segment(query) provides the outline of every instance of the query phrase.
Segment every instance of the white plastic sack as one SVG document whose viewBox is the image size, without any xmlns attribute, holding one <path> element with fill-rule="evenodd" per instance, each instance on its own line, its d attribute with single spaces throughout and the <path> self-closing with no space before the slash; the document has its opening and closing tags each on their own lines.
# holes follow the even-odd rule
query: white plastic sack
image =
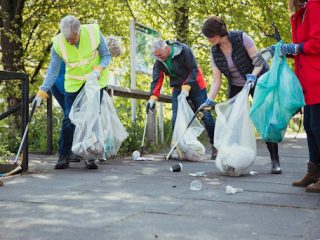
<svg viewBox="0 0 320 240">
<path fill-rule="evenodd" d="M 89 78 L 81 91 L 76 98 L 73 104 L 70 112 L 69 117 L 72 123 L 76 126 L 73 138 L 72 151 L 76 154 L 86 159 L 105 159 L 104 150 L 104 143 L 103 132 L 100 115 L 100 86 L 96 78 Z"/>
<path fill-rule="evenodd" d="M 178 105 L 177 116 L 172 138 L 171 144 L 172 148 L 174 145 L 180 138 L 183 134 L 185 132 L 184 136 L 182 138 L 176 147 L 176 151 L 178 155 L 178 158 L 182 160 L 186 160 L 199 161 L 205 153 L 205 149 L 203 145 L 198 141 L 197 137 L 203 132 L 204 128 L 196 117 L 186 132 L 185 131 L 187 127 L 194 114 L 185 97 L 183 96 L 178 96 Z"/>
<path fill-rule="evenodd" d="M 103 133 L 105 152 L 106 157 L 108 158 L 116 155 L 123 141 L 128 137 L 128 133 L 122 124 L 118 116 L 112 100 L 106 91 L 103 91 L 103 96 L 101 106 L 101 118 L 103 129 Z"/>
<path fill-rule="evenodd" d="M 224 102 L 217 104 L 215 108 L 217 115 L 217 119 L 215 127 L 214 144 L 218 151 L 217 157 L 215 162 L 218 169 L 225 174 L 232 176 L 238 176 L 248 172 L 248 168 L 254 163 L 256 156 L 256 142 L 254 128 L 249 116 L 249 107 L 248 96 L 250 89 L 250 85 L 246 84 L 241 91 L 241 92 L 232 98 Z"/>
</svg>

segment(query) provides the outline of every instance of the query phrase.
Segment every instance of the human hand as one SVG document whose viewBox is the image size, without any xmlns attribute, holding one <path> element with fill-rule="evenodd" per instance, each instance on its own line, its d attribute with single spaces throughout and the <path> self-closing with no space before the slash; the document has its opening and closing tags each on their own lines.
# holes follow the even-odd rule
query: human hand
<svg viewBox="0 0 320 240">
<path fill-rule="evenodd" d="M 37 93 L 33 101 L 33 104 L 36 104 L 36 107 L 39 107 L 41 105 L 42 101 L 48 98 L 50 96 L 47 94 L 48 93 L 40 89 Z"/>
<path fill-rule="evenodd" d="M 150 98 L 147 102 L 146 107 L 146 112 L 148 115 L 149 111 L 153 112 L 155 108 L 156 101 L 154 99 Z"/>
<path fill-rule="evenodd" d="M 256 82 L 257 78 L 255 75 L 251 74 L 246 74 L 246 80 L 249 85 L 250 83 L 250 88 L 253 88 Z"/>
<path fill-rule="evenodd" d="M 208 98 L 207 98 L 205 102 L 203 104 L 202 103 L 198 109 L 199 111 L 204 110 L 208 110 L 214 107 L 215 105 L 215 103 L 212 99 Z"/>
</svg>

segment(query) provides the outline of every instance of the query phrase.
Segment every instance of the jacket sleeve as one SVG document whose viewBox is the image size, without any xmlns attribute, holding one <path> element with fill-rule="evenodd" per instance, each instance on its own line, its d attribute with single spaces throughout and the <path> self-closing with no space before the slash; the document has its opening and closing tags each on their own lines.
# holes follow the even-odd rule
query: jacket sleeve
<svg viewBox="0 0 320 240">
<path fill-rule="evenodd" d="M 184 48 L 183 48 L 185 60 L 186 66 L 188 68 L 189 72 L 188 78 L 186 80 L 183 84 L 187 84 L 190 85 L 193 83 L 197 82 L 197 78 L 199 73 L 199 71 L 195 57 L 192 51 L 189 46 L 184 45 Z"/>
<path fill-rule="evenodd" d="M 303 53 L 309 55 L 316 55 L 320 54 L 320 20 L 319 22 L 320 5 L 317 1 L 313 3 L 308 7 L 306 11 L 309 11 L 305 13 L 308 14 L 309 30 L 308 37 L 306 42 L 304 42 L 303 49 Z"/>
<path fill-rule="evenodd" d="M 150 95 L 153 95 L 159 97 L 160 95 L 160 90 L 161 90 L 164 79 L 164 73 L 165 72 L 161 71 L 159 64 L 160 64 L 159 61 L 156 61 L 153 67 L 153 81 L 151 82 Z"/>
</svg>

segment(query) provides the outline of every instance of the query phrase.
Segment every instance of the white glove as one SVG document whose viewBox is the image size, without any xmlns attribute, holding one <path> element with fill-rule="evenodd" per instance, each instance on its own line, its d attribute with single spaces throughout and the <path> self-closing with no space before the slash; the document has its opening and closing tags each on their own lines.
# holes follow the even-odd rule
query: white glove
<svg viewBox="0 0 320 240">
<path fill-rule="evenodd" d="M 48 98 L 49 97 L 47 93 L 48 92 L 46 92 L 43 90 L 39 89 L 39 90 L 36 95 L 34 99 L 32 104 L 36 104 L 36 107 L 39 107 L 41 105 L 42 101 L 43 100 Z"/>
<path fill-rule="evenodd" d="M 147 115 L 150 109 L 151 112 L 153 112 L 155 108 L 155 105 L 156 101 L 152 99 L 150 99 L 147 101 L 146 110 Z"/>
<path fill-rule="evenodd" d="M 35 96 L 34 101 L 33 99 L 33 104 L 31 105 L 36 104 L 36 107 L 39 107 L 40 106 L 42 102 L 42 98 L 39 96 Z"/>
</svg>

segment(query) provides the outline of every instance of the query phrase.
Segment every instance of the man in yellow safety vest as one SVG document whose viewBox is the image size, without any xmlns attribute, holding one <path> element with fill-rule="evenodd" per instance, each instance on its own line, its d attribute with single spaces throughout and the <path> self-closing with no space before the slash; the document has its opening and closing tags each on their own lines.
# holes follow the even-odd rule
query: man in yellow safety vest
<svg viewBox="0 0 320 240">
<path fill-rule="evenodd" d="M 69 114 L 73 103 L 88 78 L 93 77 L 97 77 L 102 91 L 107 85 L 107 76 L 108 72 L 107 67 L 110 63 L 111 55 L 97 24 L 93 24 L 81 25 L 79 20 L 75 17 L 70 15 L 61 19 L 60 24 L 61 33 L 53 38 L 53 44 L 51 50 L 50 61 L 44 81 L 34 100 L 38 107 L 41 103 L 41 101 L 49 97 L 47 93 L 51 88 L 55 82 L 59 73 L 61 63 L 64 62 L 66 66 L 65 80 L 64 84 L 65 92 L 64 100 L 65 108 L 59 144 L 59 159 L 55 166 L 56 169 L 64 169 L 69 167 L 69 157 L 71 154 L 72 140 L 75 127 L 71 122 L 69 118 Z M 95 159 L 86 159 L 85 164 L 88 169 L 97 169 L 99 161 Z"/>
</svg>

